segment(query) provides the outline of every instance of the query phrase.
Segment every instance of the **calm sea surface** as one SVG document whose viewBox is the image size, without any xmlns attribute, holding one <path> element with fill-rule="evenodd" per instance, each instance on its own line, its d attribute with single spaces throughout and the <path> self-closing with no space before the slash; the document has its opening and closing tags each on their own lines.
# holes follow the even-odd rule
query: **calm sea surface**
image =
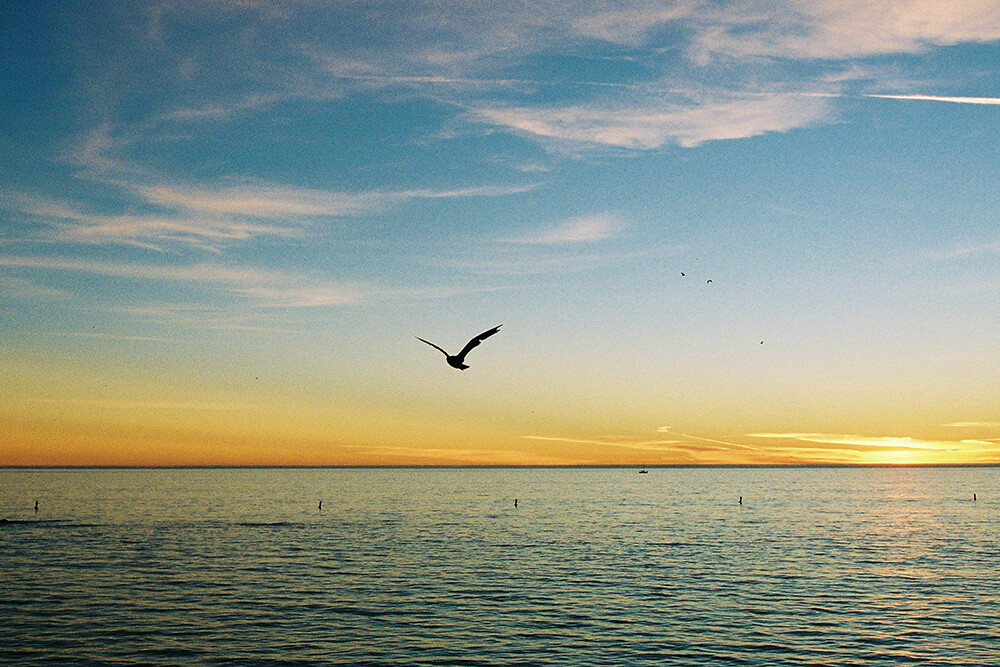
<svg viewBox="0 0 1000 667">
<path fill-rule="evenodd" d="M 770 665 L 781 664 L 1000 664 L 1000 468 L 770 468 L 630 469 L 402 469 L 0 470 L 0 576 L 0 664 L 433 664 L 437 665 L 584 664 Z"/>
</svg>

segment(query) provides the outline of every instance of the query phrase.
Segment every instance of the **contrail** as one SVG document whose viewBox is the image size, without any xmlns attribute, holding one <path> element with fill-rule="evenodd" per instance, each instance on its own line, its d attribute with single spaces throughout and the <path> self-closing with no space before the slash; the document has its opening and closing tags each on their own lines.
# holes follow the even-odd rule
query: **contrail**
<svg viewBox="0 0 1000 667">
<path fill-rule="evenodd" d="M 904 95 L 882 94 L 865 94 L 861 97 L 900 100 L 906 100 L 929 101 L 953 103 L 965 104 L 988 105 L 1000 105 L 1000 98 L 992 97 L 959 97 L 927 95 Z"/>
<path fill-rule="evenodd" d="M 372 75 L 331 72 L 332 76 L 339 79 L 361 81 L 369 81 L 386 83 L 413 84 L 463 85 L 474 86 L 511 86 L 518 85 L 541 86 L 587 86 L 626 89 L 648 89 L 657 92 L 684 93 L 689 91 L 669 88 L 662 88 L 654 84 L 579 80 L 551 81 L 532 79 L 498 78 L 479 78 L 407 75 Z"/>
<path fill-rule="evenodd" d="M 651 92 L 690 95 L 692 90 L 673 87 L 662 87 L 653 82 L 634 83 L 578 80 L 554 81 L 531 79 L 499 78 L 481 78 L 405 75 L 369 75 L 331 72 L 336 78 L 361 81 L 374 81 L 386 83 L 491 86 L 531 85 L 536 86 L 587 86 L 639 90 L 645 90 Z M 939 102 L 982 105 L 1000 105 L 1000 97 L 970 97 L 909 94 L 869 94 L 853 95 L 838 93 L 802 92 L 800 93 L 776 93 L 812 97 L 842 98 L 855 97 Z M 775 93 L 744 91 L 739 95 L 764 96 L 771 96 Z"/>
<path fill-rule="evenodd" d="M 656 430 L 663 432 L 668 432 L 675 435 L 692 440 L 714 443 L 742 449 L 745 449 L 755 451 L 762 451 L 761 449 L 756 447 L 724 441 L 685 434 L 675 431 L 669 429 L 669 427 L 661 427 Z"/>
</svg>

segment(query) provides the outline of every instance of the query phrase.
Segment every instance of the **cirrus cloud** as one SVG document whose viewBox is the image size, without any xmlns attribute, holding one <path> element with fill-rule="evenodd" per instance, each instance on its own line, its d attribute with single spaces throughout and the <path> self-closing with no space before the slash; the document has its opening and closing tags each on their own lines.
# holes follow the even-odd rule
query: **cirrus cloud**
<svg viewBox="0 0 1000 667">
<path fill-rule="evenodd" d="M 669 143 L 690 148 L 708 141 L 748 138 L 771 132 L 782 132 L 827 120 L 832 117 L 831 99 L 825 97 L 789 93 L 782 94 L 744 96 L 686 105 L 674 103 L 658 104 L 649 103 L 639 106 L 588 104 L 542 109 L 523 107 L 481 108 L 472 113 L 484 121 L 544 140 L 607 146 L 629 149 L 653 149 Z"/>
</svg>

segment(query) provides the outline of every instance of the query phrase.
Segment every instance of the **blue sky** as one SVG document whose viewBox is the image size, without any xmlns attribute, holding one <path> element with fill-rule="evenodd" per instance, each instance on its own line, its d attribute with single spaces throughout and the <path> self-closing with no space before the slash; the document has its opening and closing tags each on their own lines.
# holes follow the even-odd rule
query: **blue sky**
<svg viewBox="0 0 1000 667">
<path fill-rule="evenodd" d="M 130 461 L 128 443 L 218 440 L 234 462 L 250 438 L 258 461 L 373 462 L 696 462 L 773 446 L 758 460 L 849 460 L 867 447 L 919 454 L 932 445 L 963 460 L 999 460 L 1000 197 L 995 175 L 1000 151 L 1000 8 L 995 2 L 892 0 L 877 2 L 254 2 L 4 3 L 0 81 L 0 284 L 7 418 L 15 427 L 10 461 Z M 471 370 L 459 375 L 413 338 L 417 334 L 451 348 L 503 321 L 503 331 L 470 355 Z M 819 440 L 837 451 L 815 454 Z"/>
</svg>

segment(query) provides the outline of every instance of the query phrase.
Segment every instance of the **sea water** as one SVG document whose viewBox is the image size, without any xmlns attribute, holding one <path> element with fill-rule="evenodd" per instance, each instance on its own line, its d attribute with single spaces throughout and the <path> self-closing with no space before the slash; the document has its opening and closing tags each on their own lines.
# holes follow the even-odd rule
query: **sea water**
<svg viewBox="0 0 1000 667">
<path fill-rule="evenodd" d="M 564 665 L 1000 664 L 1000 468 L 652 468 L 645 475 L 632 468 L 0 469 L 0 603 L 0 664 L 305 664 Z"/>
</svg>

